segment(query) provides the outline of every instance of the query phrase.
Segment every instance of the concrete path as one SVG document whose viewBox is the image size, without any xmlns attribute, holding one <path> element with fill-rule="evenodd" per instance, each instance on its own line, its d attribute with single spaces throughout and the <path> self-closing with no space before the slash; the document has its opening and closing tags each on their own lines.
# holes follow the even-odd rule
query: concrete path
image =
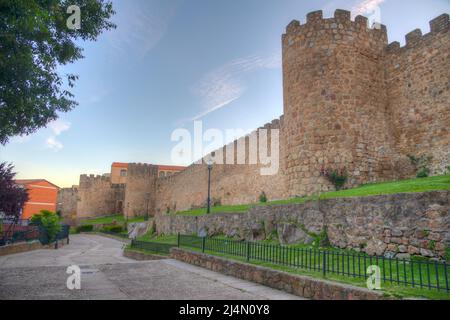
<svg viewBox="0 0 450 320">
<path fill-rule="evenodd" d="M 94 235 L 77 235 L 71 237 L 71 244 L 58 250 L 41 250 L 13 255 L 0 257 L 0 300 L 7 299 L 148 299 L 165 300 L 178 299 L 189 300 L 203 299 L 214 300 L 218 299 L 255 300 L 291 299 L 301 299 L 295 296 L 250 282 L 227 276 L 170 259 L 157 261 L 139 262 L 123 257 L 122 252 L 124 244 L 116 240 Z M 68 290 L 66 284 L 68 275 L 65 270 L 71 265 L 79 265 L 82 271 L 81 278 L 81 290 Z"/>
</svg>

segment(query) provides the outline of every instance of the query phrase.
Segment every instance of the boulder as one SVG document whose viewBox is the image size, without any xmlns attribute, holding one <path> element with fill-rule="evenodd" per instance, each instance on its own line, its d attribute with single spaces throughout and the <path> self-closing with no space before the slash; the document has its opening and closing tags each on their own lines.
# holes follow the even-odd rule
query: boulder
<svg viewBox="0 0 450 320">
<path fill-rule="evenodd" d="M 134 223 L 129 223 L 127 228 L 129 237 L 133 239 L 144 235 L 148 233 L 153 222 L 154 221 L 148 221 L 144 222 Z"/>
<path fill-rule="evenodd" d="M 293 244 L 298 243 L 309 244 L 315 240 L 303 230 L 294 224 L 288 223 L 279 223 L 277 229 L 280 243 L 285 244 Z"/>
</svg>

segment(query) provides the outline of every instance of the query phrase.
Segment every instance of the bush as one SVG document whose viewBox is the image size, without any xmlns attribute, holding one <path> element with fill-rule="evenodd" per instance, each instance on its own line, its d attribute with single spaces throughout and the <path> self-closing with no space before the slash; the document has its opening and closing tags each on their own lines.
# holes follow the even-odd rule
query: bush
<svg viewBox="0 0 450 320">
<path fill-rule="evenodd" d="M 33 215 L 31 219 L 31 224 L 40 228 L 45 233 L 45 237 L 47 238 L 45 242 L 51 242 L 55 241 L 57 236 L 61 229 L 60 220 L 59 216 L 55 213 L 47 210 L 43 210 L 38 214 Z"/>
<path fill-rule="evenodd" d="M 337 191 L 343 189 L 344 186 L 348 179 L 348 175 L 344 169 L 340 170 L 322 170 L 321 175 L 327 178 L 334 186 Z"/>
<path fill-rule="evenodd" d="M 101 229 L 102 233 L 103 232 L 120 233 L 124 231 L 124 228 L 122 226 L 118 225 L 112 225 L 110 226 L 106 226 Z"/>
<path fill-rule="evenodd" d="M 92 232 L 94 230 L 94 226 L 92 225 L 81 225 L 76 228 L 76 232 L 78 233 L 83 232 Z"/>
<path fill-rule="evenodd" d="M 429 164 L 433 157 L 424 155 L 417 157 L 413 155 L 407 155 L 410 160 L 411 164 L 415 167 L 416 171 L 416 177 L 419 178 L 423 178 L 428 177 L 431 171 L 428 167 Z"/>
<path fill-rule="evenodd" d="M 266 203 L 268 200 L 267 196 L 264 191 L 262 192 L 261 193 L 259 197 L 259 201 L 262 203 Z"/>
<path fill-rule="evenodd" d="M 424 178 L 428 177 L 430 173 L 430 169 L 429 169 L 425 167 L 418 170 L 416 177 L 419 178 Z"/>
</svg>

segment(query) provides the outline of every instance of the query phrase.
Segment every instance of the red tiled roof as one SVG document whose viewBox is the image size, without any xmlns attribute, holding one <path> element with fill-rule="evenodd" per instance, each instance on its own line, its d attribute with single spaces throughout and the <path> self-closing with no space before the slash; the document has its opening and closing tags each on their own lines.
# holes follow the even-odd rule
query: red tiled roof
<svg viewBox="0 0 450 320">
<path fill-rule="evenodd" d="M 128 168 L 128 163 L 126 163 L 114 162 L 112 165 L 112 167 L 123 168 Z"/>
<path fill-rule="evenodd" d="M 185 169 L 187 167 L 180 166 L 176 166 L 162 165 L 158 165 L 158 170 L 165 171 L 181 171 Z"/>
<path fill-rule="evenodd" d="M 43 179 L 20 179 L 18 180 L 14 180 L 15 183 L 19 185 L 28 185 L 34 183 L 42 182 L 46 182 L 55 187 L 59 189 L 60 188 L 56 185 L 52 183 L 47 180 Z"/>
</svg>

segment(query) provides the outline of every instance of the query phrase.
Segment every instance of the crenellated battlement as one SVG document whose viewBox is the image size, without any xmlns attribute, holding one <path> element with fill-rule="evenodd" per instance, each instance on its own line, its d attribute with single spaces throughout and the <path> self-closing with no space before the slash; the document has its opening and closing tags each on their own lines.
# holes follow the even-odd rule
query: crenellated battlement
<svg viewBox="0 0 450 320">
<path fill-rule="evenodd" d="M 128 177 L 144 177 L 157 176 L 158 172 L 158 167 L 154 165 L 142 163 L 133 163 L 128 165 Z"/>
<path fill-rule="evenodd" d="M 430 27 L 430 32 L 424 35 L 420 29 L 416 29 L 412 31 L 405 35 L 405 46 L 401 47 L 399 42 L 395 41 L 389 44 L 386 48 L 386 53 L 396 53 L 405 51 L 409 49 L 414 48 L 422 44 L 425 44 L 441 37 L 442 33 L 449 32 L 450 28 L 449 14 L 443 14 L 429 21 Z"/>
<path fill-rule="evenodd" d="M 96 175 L 92 174 L 88 175 L 86 174 L 82 174 L 84 175 L 80 175 L 80 187 L 84 187 L 87 184 L 106 183 L 110 183 L 110 178 L 109 176 L 101 175 Z"/>
<path fill-rule="evenodd" d="M 293 20 L 286 28 L 286 34 L 283 35 L 283 39 L 288 41 L 289 47 L 297 42 L 301 46 L 314 47 L 312 40 L 315 38 L 321 38 L 328 36 L 333 42 L 342 43 L 361 41 L 362 42 L 368 39 L 379 42 L 383 45 L 387 44 L 387 29 L 385 25 L 379 24 L 374 28 L 369 28 L 368 23 L 368 18 L 360 15 L 356 16 L 354 21 L 351 18 L 351 12 L 346 10 L 337 9 L 332 18 L 324 18 L 321 10 L 308 13 L 306 17 L 306 23 L 302 24 L 297 20 Z"/>
</svg>

